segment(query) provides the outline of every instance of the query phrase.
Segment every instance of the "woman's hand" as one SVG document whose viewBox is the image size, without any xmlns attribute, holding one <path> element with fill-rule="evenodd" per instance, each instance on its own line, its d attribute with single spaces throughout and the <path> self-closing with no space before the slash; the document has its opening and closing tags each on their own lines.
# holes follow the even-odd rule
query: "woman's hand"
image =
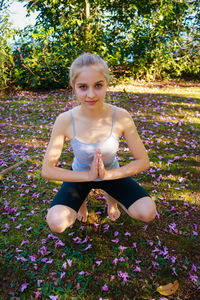
<svg viewBox="0 0 200 300">
<path fill-rule="evenodd" d="M 90 169 L 88 173 L 88 181 L 95 181 L 98 177 L 102 180 L 105 180 L 107 175 L 107 170 L 105 169 L 103 161 L 102 156 L 100 149 L 97 149 L 95 153 L 94 158 L 90 167 Z"/>
<path fill-rule="evenodd" d="M 98 158 L 98 171 L 99 177 L 101 180 L 105 180 L 107 172 L 104 165 L 101 152 L 100 149 L 97 149 L 96 154 L 97 152 Z"/>
<path fill-rule="evenodd" d="M 96 180 L 99 176 L 98 169 L 98 152 L 96 151 L 91 165 L 90 168 L 89 172 L 88 173 L 88 181 L 92 181 Z"/>
</svg>

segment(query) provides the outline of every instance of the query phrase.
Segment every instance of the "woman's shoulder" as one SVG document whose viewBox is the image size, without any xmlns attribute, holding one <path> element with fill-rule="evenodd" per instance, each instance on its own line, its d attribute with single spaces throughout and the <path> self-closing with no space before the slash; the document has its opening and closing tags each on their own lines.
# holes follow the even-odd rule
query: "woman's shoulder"
<svg viewBox="0 0 200 300">
<path fill-rule="evenodd" d="M 119 107 L 117 107 L 116 112 L 116 121 L 118 125 L 118 126 L 121 130 L 123 133 L 128 128 L 132 127 L 133 122 L 134 123 L 132 118 L 130 114 L 126 109 Z"/>
<path fill-rule="evenodd" d="M 76 113 L 77 107 L 75 107 L 71 109 L 63 112 L 58 115 L 56 119 L 59 120 L 67 122 L 67 121 L 71 122 L 71 118 L 72 114 L 74 115 Z"/>
<path fill-rule="evenodd" d="M 56 117 L 56 122 L 60 122 L 58 123 L 65 121 L 65 123 L 68 119 L 69 120 L 70 115 L 70 111 L 65 111 L 61 113 Z"/>
<path fill-rule="evenodd" d="M 74 112 L 74 107 L 73 109 L 65 111 L 59 114 L 56 119 L 54 125 L 55 130 L 60 133 L 61 133 L 66 137 L 70 139 L 73 134 L 72 133 L 72 119 L 71 112 L 75 113 Z"/>
<path fill-rule="evenodd" d="M 121 107 L 115 106 L 114 106 L 116 109 L 116 114 L 119 119 L 124 118 L 131 118 L 131 116 L 129 112 L 125 109 Z"/>
<path fill-rule="evenodd" d="M 57 127 L 59 127 L 63 129 L 64 130 L 66 130 L 70 125 L 71 127 L 71 112 L 73 112 L 74 108 L 70 109 L 72 110 L 68 110 L 61 113 L 57 116 L 54 124 Z"/>
</svg>

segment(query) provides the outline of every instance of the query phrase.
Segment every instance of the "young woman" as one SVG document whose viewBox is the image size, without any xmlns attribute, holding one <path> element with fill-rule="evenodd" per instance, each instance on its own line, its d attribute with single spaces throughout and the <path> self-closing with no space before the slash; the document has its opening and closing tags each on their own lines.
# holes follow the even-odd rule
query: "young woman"
<svg viewBox="0 0 200 300">
<path fill-rule="evenodd" d="M 63 184 L 53 200 L 47 215 L 47 221 L 50 228 L 53 232 L 61 233 L 75 222 L 76 218 L 83 221 L 87 220 L 87 211 L 85 200 L 91 189 L 101 189 L 105 191 L 106 199 L 108 203 L 108 213 L 111 219 L 115 220 L 119 217 L 120 213 L 117 205 L 119 204 L 132 218 L 148 222 L 154 219 L 156 215 L 156 208 L 154 202 L 143 188 L 139 185 L 130 177 L 139 173 L 149 168 L 149 161 L 147 153 L 129 113 L 125 110 L 104 102 L 106 93 L 109 83 L 109 72 L 108 67 L 105 61 L 97 55 L 89 53 L 85 53 L 80 56 L 72 63 L 70 71 L 70 84 L 79 102 L 77 106 L 70 110 L 60 114 L 56 119 L 44 159 L 42 169 L 42 176 L 47 179 L 54 180 L 63 181 Z M 70 170 L 59 168 L 57 164 L 62 151 L 65 138 L 69 138 L 74 154 L 74 159 Z M 119 144 L 119 138 L 122 134 L 125 138 L 128 146 L 135 159 L 126 165 L 120 167 L 116 158 Z"/>
</svg>

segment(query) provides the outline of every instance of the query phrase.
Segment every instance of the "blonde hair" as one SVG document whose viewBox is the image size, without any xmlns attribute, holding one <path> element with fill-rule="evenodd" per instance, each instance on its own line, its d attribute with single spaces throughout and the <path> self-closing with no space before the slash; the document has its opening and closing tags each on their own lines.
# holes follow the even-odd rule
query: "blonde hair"
<svg viewBox="0 0 200 300">
<path fill-rule="evenodd" d="M 105 77 L 108 82 L 110 81 L 110 78 L 108 66 L 106 62 L 99 56 L 97 54 L 87 53 L 83 53 L 83 54 L 76 58 L 72 64 L 70 68 L 69 77 L 71 86 L 72 85 L 74 84 L 77 77 L 80 73 L 82 67 L 86 66 L 99 65 L 100 68 Z"/>
</svg>

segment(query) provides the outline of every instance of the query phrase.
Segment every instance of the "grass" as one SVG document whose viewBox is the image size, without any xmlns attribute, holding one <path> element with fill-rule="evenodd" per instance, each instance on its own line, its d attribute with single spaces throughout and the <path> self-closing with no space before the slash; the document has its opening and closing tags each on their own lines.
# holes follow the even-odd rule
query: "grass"
<svg viewBox="0 0 200 300">
<path fill-rule="evenodd" d="M 0 231 L 0 299 L 79 299 L 83 300 L 104 299 L 122 300 L 133 299 L 160 299 L 161 295 L 156 291 L 157 287 L 178 280 L 179 287 L 175 294 L 167 297 L 170 299 L 199 299 L 200 279 L 200 226 L 199 215 L 200 211 L 199 174 L 199 111 L 200 87 L 187 84 L 185 86 L 176 84 L 142 85 L 129 80 L 111 89 L 109 101 L 128 110 L 132 115 L 142 139 L 147 149 L 151 162 L 150 169 L 135 177 L 155 199 L 159 213 L 155 220 L 147 224 L 132 219 L 121 210 L 121 217 L 114 223 L 107 216 L 106 206 L 100 190 L 92 190 L 88 198 L 89 219 L 84 225 L 78 221 L 62 234 L 52 234 L 45 221 L 46 212 L 61 183 L 54 181 L 46 181 L 40 174 L 42 160 L 56 116 L 74 105 L 68 91 L 58 91 L 47 93 L 22 92 L 17 95 L 0 98 L 3 114 L 1 136 L 1 170 L 6 168 L 24 159 L 29 158 L 24 164 L 5 175 L 2 181 L 0 215 L 1 220 Z M 69 143 L 66 142 L 58 165 L 69 169 L 73 156 Z M 120 165 L 126 164 L 133 159 L 122 137 L 118 154 Z"/>
</svg>

